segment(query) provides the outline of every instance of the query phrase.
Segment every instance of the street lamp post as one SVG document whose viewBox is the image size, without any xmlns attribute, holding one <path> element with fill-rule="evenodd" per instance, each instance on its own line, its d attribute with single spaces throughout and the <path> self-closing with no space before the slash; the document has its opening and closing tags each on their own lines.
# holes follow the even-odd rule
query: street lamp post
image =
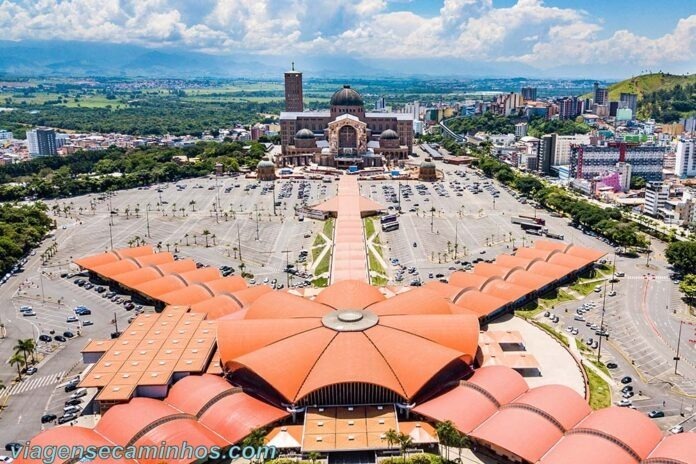
<svg viewBox="0 0 696 464">
<path fill-rule="evenodd" d="M 113 243 L 112 226 L 113 226 L 110 222 L 109 224 L 109 228 L 110 246 L 113 251 Z"/>
<path fill-rule="evenodd" d="M 612 272 L 611 287 L 611 291 L 615 290 L 614 289 L 614 284 L 616 268 L 616 253 L 614 253 L 614 257 L 612 267 Z"/>
<path fill-rule="evenodd" d="M 146 206 L 146 222 L 147 234 L 148 238 L 151 238 L 150 232 L 149 215 L 149 211 L 151 206 L 149 202 Z"/>
<path fill-rule="evenodd" d="M 680 321 L 680 325 L 679 328 L 677 346 L 676 355 L 673 359 L 675 362 L 675 371 L 674 369 L 675 376 L 678 372 L 677 370 L 678 368 L 678 363 L 680 359 L 679 352 L 680 354 L 680 343 L 682 331 L 682 328 L 684 321 Z"/>
<path fill-rule="evenodd" d="M 598 347 L 597 357 L 597 361 L 600 362 L 602 342 L 604 335 L 604 321 L 606 306 L 606 282 L 605 280 L 604 287 L 603 304 L 602 309 L 602 313 L 600 325 L 600 333 Z"/>
</svg>

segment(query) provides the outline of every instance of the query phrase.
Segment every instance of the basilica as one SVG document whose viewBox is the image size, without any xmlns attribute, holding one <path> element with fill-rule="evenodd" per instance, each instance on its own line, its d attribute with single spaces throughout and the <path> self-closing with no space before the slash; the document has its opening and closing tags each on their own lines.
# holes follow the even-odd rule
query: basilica
<svg viewBox="0 0 696 464">
<path fill-rule="evenodd" d="M 278 166 L 306 166 L 311 164 L 346 169 L 354 166 L 358 169 L 385 166 L 397 166 L 400 160 L 406 160 L 412 152 L 413 138 L 413 126 L 412 115 L 405 113 L 366 112 L 362 96 L 348 85 L 336 91 L 331 98 L 329 111 L 303 111 L 302 98 L 302 74 L 294 70 L 285 74 L 285 88 L 286 110 L 280 114 L 281 140 L 281 155 L 275 159 Z"/>
</svg>

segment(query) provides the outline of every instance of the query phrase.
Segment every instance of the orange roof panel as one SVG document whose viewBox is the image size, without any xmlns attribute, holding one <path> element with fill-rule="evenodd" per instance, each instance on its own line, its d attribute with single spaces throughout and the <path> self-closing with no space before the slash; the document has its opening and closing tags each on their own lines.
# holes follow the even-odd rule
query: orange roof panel
<svg viewBox="0 0 696 464">
<path fill-rule="evenodd" d="M 329 306 L 335 309 L 358 309 L 365 308 L 377 302 L 385 300 L 384 296 L 377 288 L 359 280 L 343 280 L 328 287 L 320 292 L 315 301 Z"/>
</svg>

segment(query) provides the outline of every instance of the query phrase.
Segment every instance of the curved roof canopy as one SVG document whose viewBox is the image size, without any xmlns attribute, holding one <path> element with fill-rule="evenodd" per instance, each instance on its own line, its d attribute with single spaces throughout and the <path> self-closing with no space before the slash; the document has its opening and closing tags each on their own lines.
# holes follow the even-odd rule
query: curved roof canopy
<svg viewBox="0 0 696 464">
<path fill-rule="evenodd" d="M 433 313 L 426 307 L 408 303 L 408 294 L 400 295 L 389 300 L 373 303 L 377 295 L 366 298 L 360 293 L 362 304 L 371 304 L 368 308 L 343 304 L 339 310 L 323 304 L 322 299 L 337 303 L 332 294 L 328 287 L 329 298 L 317 298 L 314 303 L 288 293 L 275 292 L 259 299 L 248 307 L 245 319 L 233 320 L 220 319 L 218 323 L 218 345 L 222 362 L 227 371 L 249 370 L 273 387 L 286 401 L 294 403 L 318 389 L 340 383 L 359 382 L 381 386 L 411 400 L 435 376 L 453 362 L 470 363 L 476 353 L 479 329 L 477 318 L 469 314 Z M 448 306 L 444 299 L 435 296 L 432 304 L 446 312 Z M 395 305 L 393 300 L 402 300 L 403 306 Z M 346 285 L 342 282 L 334 286 L 342 288 Z M 414 363 L 420 367 L 413 370 Z"/>
</svg>

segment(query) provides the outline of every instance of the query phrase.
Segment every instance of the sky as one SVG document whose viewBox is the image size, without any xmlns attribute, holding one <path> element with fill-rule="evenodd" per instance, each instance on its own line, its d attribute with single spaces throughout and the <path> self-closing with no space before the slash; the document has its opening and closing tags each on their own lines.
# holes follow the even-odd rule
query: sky
<svg viewBox="0 0 696 464">
<path fill-rule="evenodd" d="M 170 47 L 218 55 L 257 55 L 296 58 L 299 63 L 303 57 L 346 57 L 376 61 L 436 60 L 446 73 L 449 63 L 459 61 L 482 66 L 500 66 L 492 69 L 534 69 L 558 75 L 564 69 L 588 68 L 625 70 L 632 73 L 645 71 L 696 72 L 696 0 L 329 0 L 0 0 L 0 39 L 16 41 L 29 40 L 69 40 L 134 44 L 158 49 Z"/>
</svg>

